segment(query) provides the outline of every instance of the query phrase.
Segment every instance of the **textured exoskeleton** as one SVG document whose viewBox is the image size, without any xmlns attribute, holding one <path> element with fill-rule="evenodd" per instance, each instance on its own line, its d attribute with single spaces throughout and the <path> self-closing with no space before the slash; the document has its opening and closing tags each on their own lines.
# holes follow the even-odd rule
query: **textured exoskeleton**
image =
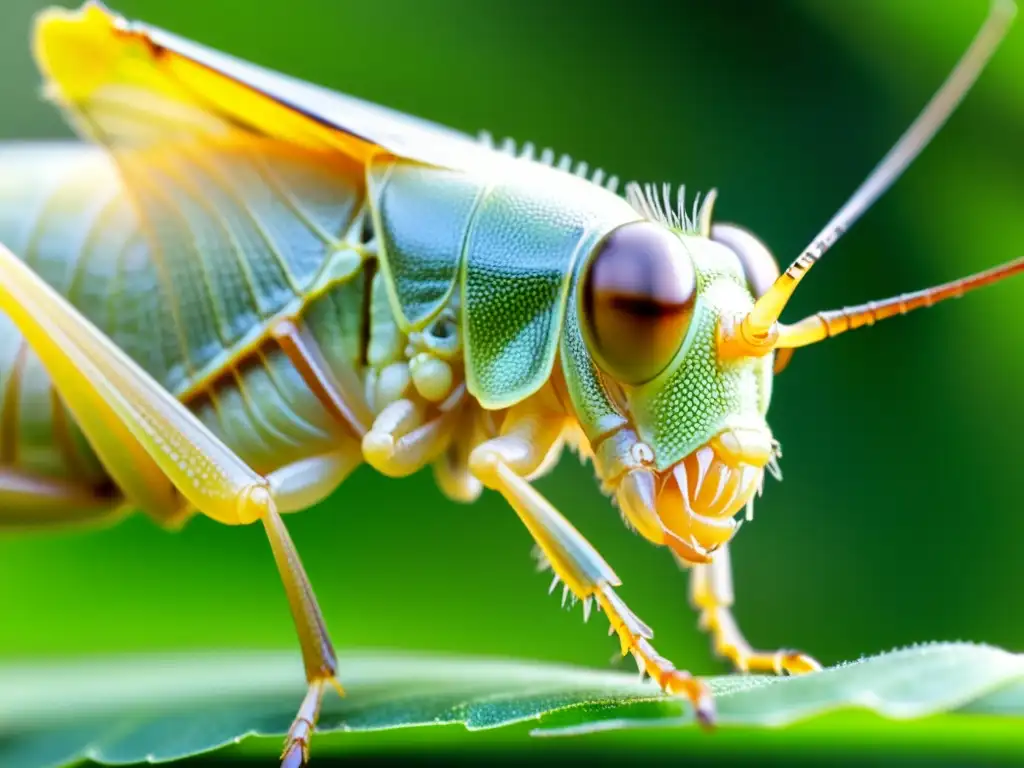
<svg viewBox="0 0 1024 768">
<path fill-rule="evenodd" d="M 704 723 L 714 715 L 707 688 L 654 651 L 651 630 L 622 602 L 616 572 L 528 482 L 554 465 L 564 444 L 592 457 L 598 478 L 632 528 L 691 568 L 691 597 L 718 650 L 741 669 L 811 672 L 818 664 L 802 653 L 753 651 L 734 624 L 727 544 L 775 461 L 778 448 L 766 421 L 773 378 L 793 349 L 1024 271 L 1022 260 L 936 288 L 781 325 L 779 315 L 803 275 L 912 160 L 976 77 L 1013 14 L 1000 3 L 957 71 L 900 143 L 798 260 L 781 274 L 767 248 L 738 226 L 712 222 L 714 194 L 689 211 L 669 189 L 630 185 L 621 197 L 615 181 L 532 148 L 495 145 L 258 68 L 148 26 L 126 22 L 92 1 L 76 12 L 48 11 L 38 18 L 33 45 L 50 94 L 80 133 L 81 143 L 4 145 L 0 156 L 0 531 L 99 521 L 136 509 L 173 528 L 198 511 L 226 524 L 264 524 L 298 625 L 309 687 L 285 747 L 285 766 L 303 764 L 326 685 L 336 684 L 334 652 L 310 585 L 280 517 L 326 498 L 361 462 L 394 477 L 432 466 L 440 488 L 453 499 L 470 502 L 486 487 L 501 492 L 515 510 L 568 595 L 604 611 L 622 646 L 667 691 L 688 696 Z"/>
</svg>

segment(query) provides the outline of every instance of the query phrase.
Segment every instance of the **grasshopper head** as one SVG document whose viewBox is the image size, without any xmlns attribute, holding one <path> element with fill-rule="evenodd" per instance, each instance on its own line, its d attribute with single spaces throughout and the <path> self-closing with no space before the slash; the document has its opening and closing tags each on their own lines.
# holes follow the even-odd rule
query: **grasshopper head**
<svg viewBox="0 0 1024 768">
<path fill-rule="evenodd" d="M 770 285 L 779 272 L 770 254 L 756 239 L 733 227 L 716 226 L 710 236 L 672 226 L 670 221 L 651 220 L 628 224 L 611 233 L 591 255 L 579 286 L 584 339 L 608 389 L 631 425 L 625 443 L 608 445 L 605 449 L 629 451 L 631 459 L 611 462 L 628 469 L 605 478 L 615 489 L 622 512 L 639 531 L 656 543 L 668 545 L 683 558 L 697 563 L 730 538 L 738 525 L 733 516 L 749 505 L 761 485 L 766 467 L 774 466 L 776 447 L 766 421 L 772 382 L 772 356 L 721 357 L 718 330 L 725 319 L 752 310 L 759 290 Z"/>
<path fill-rule="evenodd" d="M 994 0 L 988 18 L 954 70 L 908 130 L 794 262 L 781 275 L 767 249 L 751 236 L 729 225 L 712 227 L 709 201 L 689 218 L 681 204 L 673 211 L 667 191 L 632 189 L 633 205 L 648 220 L 624 225 L 609 235 L 590 256 L 580 285 L 583 335 L 590 354 L 605 378 L 605 387 L 629 425 L 598 436 L 595 449 L 604 481 L 615 489 L 622 512 L 650 540 L 667 545 L 688 562 L 707 562 L 710 552 L 733 536 L 738 525 L 731 517 L 750 501 L 777 452 L 765 419 L 774 371 L 786 363 L 793 349 L 949 299 L 1024 271 L 1024 257 L 939 286 L 857 306 L 817 313 L 790 325 L 780 321 L 784 308 L 810 269 L 892 184 L 942 126 L 973 84 L 1009 27 L 1016 9 L 1010 0 Z"/>
<path fill-rule="evenodd" d="M 700 224 L 668 216 L 657 205 L 650 220 L 628 223 L 613 231 L 590 253 L 578 285 L 582 336 L 601 379 L 601 386 L 628 425 L 604 432 L 592 444 L 603 481 L 614 491 L 625 518 L 650 541 L 669 546 L 680 558 L 691 563 L 708 562 L 711 553 L 731 538 L 739 526 L 734 516 L 750 504 L 761 487 L 766 469 L 777 475 L 778 448 L 766 421 L 774 376 L 788 361 L 792 350 L 947 299 L 1024 272 L 1024 257 L 989 270 L 927 289 L 861 305 L 818 313 L 788 326 L 777 319 L 796 286 L 830 242 L 820 238 L 782 274 L 768 249 L 745 230 L 726 224 L 710 225 L 710 203 L 706 203 Z"/>
</svg>

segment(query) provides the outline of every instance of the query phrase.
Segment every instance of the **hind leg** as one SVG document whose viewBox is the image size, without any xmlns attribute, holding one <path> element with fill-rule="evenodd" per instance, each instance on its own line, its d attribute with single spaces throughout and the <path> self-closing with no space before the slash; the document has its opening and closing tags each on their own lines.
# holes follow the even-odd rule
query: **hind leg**
<svg viewBox="0 0 1024 768">
<path fill-rule="evenodd" d="M 321 491 L 336 485 L 352 466 L 350 456 L 340 456 L 297 473 L 266 477 L 256 473 L 204 425 L 66 301 L 4 247 L 0 246 L 0 310 L 15 324 L 50 375 L 56 389 L 109 474 L 131 503 L 163 518 L 192 508 L 228 525 L 262 522 L 270 541 L 297 628 L 309 689 L 287 741 L 283 764 L 290 767 L 305 763 L 310 735 L 325 687 L 337 684 L 335 654 L 311 586 L 279 513 L 279 504 L 287 509 L 308 501 L 311 484 Z"/>
<path fill-rule="evenodd" d="M 29 531 L 60 527 L 91 525 L 112 522 L 120 518 L 127 510 L 122 499 L 113 493 L 105 493 L 85 486 L 6 467 L 0 467 L 0 533 L 7 531 Z"/>
</svg>

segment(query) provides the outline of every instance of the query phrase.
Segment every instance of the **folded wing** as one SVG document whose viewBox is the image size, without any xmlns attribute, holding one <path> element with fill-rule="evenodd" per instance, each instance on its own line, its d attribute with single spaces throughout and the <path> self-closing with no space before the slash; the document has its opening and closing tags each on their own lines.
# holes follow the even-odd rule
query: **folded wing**
<svg viewBox="0 0 1024 768">
<path fill-rule="evenodd" d="M 34 51 L 51 96 L 61 104 L 77 127 L 86 135 L 109 146 L 135 145 L 175 136 L 256 134 L 315 149 L 339 151 L 364 164 L 378 151 L 438 166 L 455 168 L 494 157 L 494 153 L 461 133 L 261 68 L 161 30 L 121 18 L 93 1 L 76 11 L 53 9 L 40 13 L 35 26 Z"/>
</svg>

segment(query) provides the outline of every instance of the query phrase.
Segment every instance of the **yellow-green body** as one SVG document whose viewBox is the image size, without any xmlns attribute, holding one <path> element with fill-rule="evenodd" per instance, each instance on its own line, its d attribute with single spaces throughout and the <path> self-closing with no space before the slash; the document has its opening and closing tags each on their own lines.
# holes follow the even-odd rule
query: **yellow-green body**
<svg viewBox="0 0 1024 768">
<path fill-rule="evenodd" d="M 431 465 L 443 492 L 467 502 L 486 488 L 500 492 L 529 531 L 542 560 L 588 612 L 596 602 L 622 646 L 666 692 L 688 696 L 700 721 L 711 723 L 715 710 L 707 687 L 654 650 L 651 632 L 616 592 L 621 580 L 595 549 L 529 482 L 554 464 L 565 442 L 593 457 L 596 474 L 630 526 L 692 570 L 691 600 L 719 650 L 743 670 L 808 673 L 820 667 L 802 652 L 752 649 L 734 622 L 728 544 L 779 453 L 767 421 L 775 355 L 1024 272 L 1024 259 L 932 289 L 781 324 L 779 315 L 805 273 L 901 172 L 957 104 L 1012 18 L 1012 6 L 998 4 L 960 68 L 891 153 L 802 255 L 781 274 L 767 247 L 736 226 L 713 223 L 710 199 L 691 213 L 667 189 L 631 187 L 622 198 L 596 174 L 486 142 L 258 68 L 145 25 L 133 24 L 88 1 L 79 12 L 45 12 L 36 26 L 36 54 L 51 91 L 85 142 L 0 145 L 0 530 L 57 526 L 138 508 L 170 526 L 197 512 L 227 524 L 263 524 L 296 622 L 309 687 L 286 740 L 283 767 L 304 765 L 324 690 L 336 682 L 336 659 L 323 617 L 281 516 L 323 500 L 360 462 L 397 477 Z"/>
<path fill-rule="evenodd" d="M 0 150 L 0 239 L 260 473 L 331 450 L 342 428 L 273 339 L 273 326 L 283 319 L 302 321 L 335 377 L 365 382 L 368 375 L 406 358 L 407 335 L 427 329 L 446 308 L 457 317 L 467 388 L 483 408 L 499 410 L 520 402 L 550 380 L 559 346 L 563 349 L 561 370 L 587 436 L 597 436 L 623 418 L 601 398 L 596 372 L 583 347 L 575 292 L 579 271 L 598 242 L 614 228 L 643 217 L 626 200 L 583 176 L 524 157 L 507 156 L 478 170 L 449 170 L 384 157 L 363 168 L 340 157 L 331 167 L 298 151 L 169 147 L 156 160 L 130 149 L 114 154 L 85 144 L 16 145 Z M 64 407 L 35 356 L 8 321 L 0 316 L 0 377 L 7 466 L 34 475 L 105 489 L 111 481 Z M 687 369 L 684 383 L 663 386 L 678 366 L 633 394 L 637 407 L 650 412 L 648 441 L 666 448 L 656 454 L 665 467 L 674 463 L 737 415 L 736 403 L 757 387 L 755 419 L 766 411 L 769 376 L 735 376 L 709 369 L 715 313 L 702 305 L 681 358 L 692 348 L 704 348 L 705 367 Z M 702 258 L 710 243 L 695 234 L 686 239 L 699 260 L 703 300 L 748 307 L 751 299 L 739 267 L 721 247 Z M 371 329 L 372 284 L 388 302 Z M 385 405 L 369 396 L 349 406 L 371 416 Z M 667 407 L 663 399 L 671 392 L 684 393 Z"/>
</svg>

